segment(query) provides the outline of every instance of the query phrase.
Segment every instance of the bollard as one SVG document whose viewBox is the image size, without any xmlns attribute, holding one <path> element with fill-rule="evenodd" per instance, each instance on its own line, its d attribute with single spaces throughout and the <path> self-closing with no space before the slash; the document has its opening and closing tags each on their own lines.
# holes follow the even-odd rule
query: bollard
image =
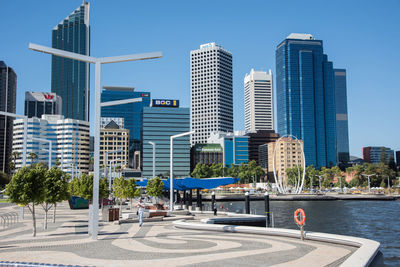
<svg viewBox="0 0 400 267">
<path fill-rule="evenodd" d="M 24 219 L 24 208 L 22 205 L 20 208 L 20 216 L 19 216 L 21 221 L 25 220 Z"/>
<path fill-rule="evenodd" d="M 269 193 L 267 192 L 265 192 L 264 197 L 265 206 L 266 222 L 266 227 L 269 227 L 270 225 L 270 212 L 269 197 Z"/>
<path fill-rule="evenodd" d="M 190 189 L 189 192 L 189 201 L 188 206 L 190 207 L 189 210 L 192 210 L 193 199 L 191 198 L 193 198 L 192 189 Z"/>
<path fill-rule="evenodd" d="M 246 192 L 245 195 L 245 212 L 246 214 L 250 214 L 250 199 L 249 192 Z"/>
<path fill-rule="evenodd" d="M 213 190 L 212 195 L 211 210 L 215 211 L 214 212 L 214 215 L 217 215 L 216 206 L 216 200 L 215 193 Z"/>
<path fill-rule="evenodd" d="M 199 189 L 199 203 L 200 211 L 204 210 L 203 209 L 203 208 L 202 205 L 203 207 L 202 202 L 202 194 Z"/>
</svg>

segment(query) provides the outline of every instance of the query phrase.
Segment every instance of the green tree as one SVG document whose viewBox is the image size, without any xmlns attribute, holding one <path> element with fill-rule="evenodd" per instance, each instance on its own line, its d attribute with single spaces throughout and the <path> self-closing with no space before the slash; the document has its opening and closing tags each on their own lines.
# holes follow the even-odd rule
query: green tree
<svg viewBox="0 0 400 267">
<path fill-rule="evenodd" d="M 397 171 L 397 167 L 395 161 L 394 162 L 394 157 L 391 155 L 389 158 L 389 160 L 388 167 L 392 170 L 396 172 Z"/>
<path fill-rule="evenodd" d="M 90 201 L 88 202 L 91 203 L 93 198 L 93 175 L 88 175 L 85 173 L 83 173 L 79 179 L 78 177 L 79 181 L 78 196 L 79 196 Z"/>
<path fill-rule="evenodd" d="M 222 163 L 217 163 L 219 164 L 213 164 L 210 166 L 209 167 L 211 175 L 210 177 L 221 177 L 223 176 L 223 172 Z"/>
<path fill-rule="evenodd" d="M 234 178 L 238 178 L 239 177 L 240 167 L 237 165 L 231 164 L 231 165 L 227 170 L 226 174 Z M 242 181 L 241 182 L 242 184 Z"/>
<path fill-rule="evenodd" d="M 29 157 L 31 161 L 31 165 L 33 165 L 34 162 L 37 157 L 38 157 L 36 153 L 34 152 L 30 152 L 29 155 Z"/>
<path fill-rule="evenodd" d="M 47 225 L 48 211 L 54 206 L 53 213 L 53 223 L 55 222 L 56 206 L 57 202 L 60 202 L 69 198 L 68 185 L 69 176 L 57 168 L 53 167 L 45 173 L 44 185 L 44 196 L 42 206 L 45 212 L 44 225 L 44 229 L 47 229 Z"/>
<path fill-rule="evenodd" d="M 147 186 L 146 189 L 147 195 L 151 196 L 152 197 L 161 197 L 164 189 L 164 185 L 162 181 L 159 177 L 155 177 L 155 178 L 148 180 Z"/>
<path fill-rule="evenodd" d="M 380 158 L 380 162 L 385 164 L 387 163 L 386 148 L 384 147 L 381 148 Z"/>
<path fill-rule="evenodd" d="M 103 199 L 108 197 L 110 193 L 109 190 L 109 185 L 108 181 L 106 177 L 101 177 L 99 181 L 99 198 L 101 202 L 101 207 L 103 210 Z"/>
<path fill-rule="evenodd" d="M 117 198 L 119 199 L 120 209 L 120 213 L 122 216 L 122 199 L 127 197 L 127 191 L 128 181 L 126 180 L 122 177 L 118 177 L 113 180 L 113 195 Z"/>
<path fill-rule="evenodd" d="M 10 182 L 6 188 L 6 193 L 9 197 L 9 201 L 14 203 L 23 205 L 28 207 L 28 208 L 32 214 L 33 230 L 33 236 L 36 237 L 36 221 L 35 206 L 43 202 L 44 198 L 44 183 L 45 179 L 46 169 L 40 166 L 36 166 L 35 168 L 24 167 L 14 174 Z"/>
<path fill-rule="evenodd" d="M 195 167 L 192 173 L 191 174 L 192 177 L 197 178 L 208 178 L 212 176 L 212 172 L 209 166 L 205 164 L 198 163 Z"/>
<path fill-rule="evenodd" d="M 130 199 L 130 208 L 131 212 L 133 210 L 133 206 L 132 199 L 141 195 L 141 191 L 139 187 L 138 189 L 136 186 L 136 180 L 133 178 L 129 178 L 131 179 L 127 180 L 126 195 L 126 197 Z"/>
<path fill-rule="evenodd" d="M 2 188 L 6 187 L 4 186 L 10 182 L 10 176 L 3 172 L 0 172 L 0 187 Z"/>
<path fill-rule="evenodd" d="M 320 175 L 319 171 L 315 169 L 316 168 L 312 165 L 306 167 L 305 184 L 304 186 L 306 187 L 309 186 L 311 190 L 312 185 L 314 187 L 314 185 L 318 184 L 318 175 Z M 312 181 L 312 184 L 311 183 Z"/>
</svg>

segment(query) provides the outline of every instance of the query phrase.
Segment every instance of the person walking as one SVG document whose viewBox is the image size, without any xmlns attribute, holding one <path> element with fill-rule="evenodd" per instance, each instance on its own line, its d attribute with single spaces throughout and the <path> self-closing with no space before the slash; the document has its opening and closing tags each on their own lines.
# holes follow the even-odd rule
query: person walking
<svg viewBox="0 0 400 267">
<path fill-rule="evenodd" d="M 215 216 L 217 216 L 217 205 L 215 201 L 213 204 L 214 217 Z"/>
<path fill-rule="evenodd" d="M 145 208 L 145 204 L 143 203 L 141 198 L 139 198 L 139 200 L 136 206 L 138 209 L 139 223 L 139 227 L 141 227 L 143 223 L 143 213 Z"/>
</svg>

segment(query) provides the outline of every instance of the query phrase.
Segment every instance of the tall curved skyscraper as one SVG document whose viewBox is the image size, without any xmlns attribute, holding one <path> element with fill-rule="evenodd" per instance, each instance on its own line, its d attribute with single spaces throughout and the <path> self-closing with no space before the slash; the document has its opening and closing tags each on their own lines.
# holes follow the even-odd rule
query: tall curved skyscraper
<svg viewBox="0 0 400 267">
<path fill-rule="evenodd" d="M 62 97 L 62 114 L 67 118 L 89 121 L 89 63 L 82 62 L 56 56 L 52 56 L 51 91 Z M 90 55 L 90 38 L 89 15 L 89 3 L 84 1 L 79 7 L 52 29 L 52 47 L 58 49 L 85 55 Z"/>
</svg>

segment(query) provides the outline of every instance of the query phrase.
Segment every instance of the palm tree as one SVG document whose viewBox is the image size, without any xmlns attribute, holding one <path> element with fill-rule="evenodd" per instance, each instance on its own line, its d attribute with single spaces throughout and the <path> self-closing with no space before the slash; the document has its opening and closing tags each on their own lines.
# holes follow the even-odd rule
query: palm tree
<svg viewBox="0 0 400 267">
<path fill-rule="evenodd" d="M 10 162 L 9 166 L 11 170 L 12 169 L 14 171 L 16 167 L 16 162 L 17 158 L 19 158 L 20 153 L 18 151 L 14 151 L 13 153 L 12 151 L 11 160 L 14 162 Z"/>
<path fill-rule="evenodd" d="M 29 156 L 31 160 L 31 165 L 32 165 L 34 160 L 38 157 L 36 153 L 35 152 L 31 152 L 30 151 Z"/>
</svg>

